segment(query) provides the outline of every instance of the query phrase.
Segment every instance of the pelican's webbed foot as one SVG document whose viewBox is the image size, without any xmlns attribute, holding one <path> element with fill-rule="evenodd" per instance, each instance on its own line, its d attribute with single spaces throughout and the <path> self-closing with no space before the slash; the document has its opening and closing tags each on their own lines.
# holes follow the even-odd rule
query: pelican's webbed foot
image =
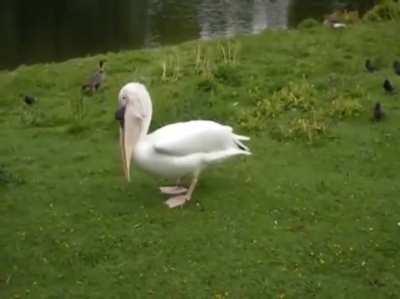
<svg viewBox="0 0 400 299">
<path fill-rule="evenodd" d="M 186 193 L 188 190 L 187 188 L 178 186 L 169 186 L 165 187 L 160 187 L 160 189 L 161 193 L 171 195 L 178 195 Z"/>
<path fill-rule="evenodd" d="M 168 207 L 171 208 L 175 208 L 183 205 L 190 199 L 186 196 L 188 195 L 178 195 L 180 196 L 176 196 L 169 199 L 165 202 Z"/>
<path fill-rule="evenodd" d="M 193 179 L 189 188 L 186 194 L 179 195 L 171 198 L 169 199 L 165 202 L 166 204 L 169 208 L 173 208 L 178 207 L 184 205 L 187 201 L 191 200 L 192 194 L 198 181 L 198 174 L 196 174 L 193 178 Z M 176 187 L 179 188 L 181 187 Z"/>
</svg>

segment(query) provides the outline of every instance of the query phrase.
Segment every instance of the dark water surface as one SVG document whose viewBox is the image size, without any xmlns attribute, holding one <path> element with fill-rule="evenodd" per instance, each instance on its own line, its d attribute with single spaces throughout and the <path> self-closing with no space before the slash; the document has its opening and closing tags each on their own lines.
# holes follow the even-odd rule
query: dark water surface
<svg viewBox="0 0 400 299">
<path fill-rule="evenodd" d="M 339 7 L 345 7 L 364 10 L 372 6 L 375 0 L 223 0 L 35 0 L 0 0 L 0 69 L 13 68 L 21 64 L 28 64 L 40 62 L 61 61 L 69 58 L 105 52 L 172 44 L 193 39 L 208 39 L 221 36 L 230 36 L 243 33 L 256 33 L 268 28 L 285 28 L 294 26 L 307 17 L 321 18 L 325 14 Z"/>
</svg>

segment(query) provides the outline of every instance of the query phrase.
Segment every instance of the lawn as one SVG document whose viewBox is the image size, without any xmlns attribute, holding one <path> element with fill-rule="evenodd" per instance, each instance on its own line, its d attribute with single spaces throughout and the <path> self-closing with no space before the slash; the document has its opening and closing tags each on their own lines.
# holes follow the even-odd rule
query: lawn
<svg viewBox="0 0 400 299">
<path fill-rule="evenodd" d="M 259 35 L 239 37 L 231 40 L 189 42 L 175 47 L 107 54 L 70 60 L 63 63 L 22 66 L 15 70 L 0 73 L 0 298 L 398 298 L 400 291 L 400 154 L 400 96 L 385 93 L 382 87 L 383 79 L 388 78 L 400 89 L 400 77 L 394 74 L 391 63 L 400 57 L 399 22 L 375 23 L 361 23 L 339 31 L 320 26 L 288 31 L 267 31 Z M 119 89 L 129 81 L 141 81 L 148 87 L 154 103 L 152 130 L 168 123 L 193 119 L 211 119 L 233 126 L 238 133 L 250 136 L 253 156 L 236 159 L 203 173 L 192 202 L 179 209 L 168 209 L 157 187 L 167 182 L 133 168 L 131 184 L 126 183 L 122 174 L 118 144 L 118 124 L 114 119 Z M 80 88 L 100 60 L 106 58 L 107 83 L 95 95 L 81 95 Z M 373 105 L 381 101 L 386 117 L 382 122 L 371 121 Z M 35 95 L 39 100 L 31 107 L 23 104 L 21 94 Z M 380 68 L 374 73 L 367 72 L 363 64 L 368 57 Z"/>
</svg>

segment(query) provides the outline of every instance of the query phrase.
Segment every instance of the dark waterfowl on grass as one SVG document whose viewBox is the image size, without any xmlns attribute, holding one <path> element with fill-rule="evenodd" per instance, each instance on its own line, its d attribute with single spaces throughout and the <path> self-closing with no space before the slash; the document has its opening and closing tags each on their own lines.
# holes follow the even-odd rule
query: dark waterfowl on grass
<svg viewBox="0 0 400 299">
<path fill-rule="evenodd" d="M 374 107 L 373 112 L 373 120 L 376 121 L 380 121 L 384 118 L 385 114 L 383 110 L 382 105 L 381 106 L 380 102 L 377 102 Z"/>
<path fill-rule="evenodd" d="M 383 82 L 383 87 L 386 92 L 392 94 L 394 93 L 395 89 L 395 88 L 392 83 L 391 83 L 389 79 L 385 79 L 384 84 Z"/>
<path fill-rule="evenodd" d="M 30 106 L 31 106 L 37 102 L 37 99 L 35 97 L 28 95 L 24 95 L 23 98 L 24 103 Z"/>
<path fill-rule="evenodd" d="M 98 69 L 92 76 L 88 81 L 86 84 L 82 85 L 82 91 L 88 91 L 92 93 L 96 92 L 103 84 L 105 80 L 106 75 L 105 73 L 104 66 L 105 60 L 100 60 Z"/>
<path fill-rule="evenodd" d="M 396 74 L 400 76 L 400 62 L 396 60 L 397 61 L 394 61 L 393 65 L 394 71 Z"/>
<path fill-rule="evenodd" d="M 372 73 L 373 72 L 377 71 L 377 67 L 373 65 L 370 59 L 367 59 L 365 62 L 365 66 L 368 72 Z"/>
</svg>

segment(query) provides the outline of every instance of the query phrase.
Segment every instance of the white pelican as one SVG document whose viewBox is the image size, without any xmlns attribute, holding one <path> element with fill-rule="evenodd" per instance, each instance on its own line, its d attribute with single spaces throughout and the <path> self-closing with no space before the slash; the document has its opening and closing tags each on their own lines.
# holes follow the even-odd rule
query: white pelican
<svg viewBox="0 0 400 299">
<path fill-rule="evenodd" d="M 128 83 L 119 91 L 119 108 L 116 113 L 116 117 L 120 122 L 120 142 L 124 174 L 129 182 L 130 174 L 131 160 L 135 161 L 138 166 L 148 172 L 164 177 L 179 180 L 184 176 L 189 175 L 193 177 L 189 189 L 177 186 L 160 188 L 162 193 L 175 195 L 165 202 L 171 208 L 180 206 L 191 199 L 195 187 L 197 183 L 200 172 L 208 166 L 237 155 L 251 155 L 250 150 L 240 141 L 250 138 L 234 134 L 231 127 L 222 125 L 212 121 L 199 120 L 170 124 L 158 129 L 150 134 L 148 132 L 152 117 L 152 104 L 150 96 L 145 86 L 139 83 Z"/>
</svg>

